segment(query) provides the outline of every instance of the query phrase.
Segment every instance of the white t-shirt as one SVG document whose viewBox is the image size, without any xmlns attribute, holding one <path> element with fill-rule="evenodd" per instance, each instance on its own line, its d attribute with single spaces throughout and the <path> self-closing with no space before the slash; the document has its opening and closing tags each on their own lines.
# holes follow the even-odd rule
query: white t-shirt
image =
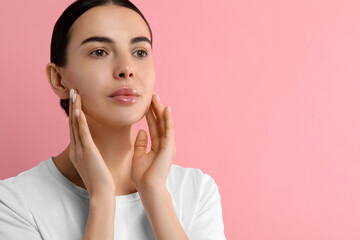
<svg viewBox="0 0 360 240">
<path fill-rule="evenodd" d="M 59 171 L 53 161 L 54 157 L 50 157 L 47 161 L 43 161 L 38 165 L 13 177 L 0 181 L 0 239 L 7 240 L 18 240 L 22 239 L 31 240 L 81 240 L 87 223 L 89 208 L 89 196 L 86 190 L 74 184 Z M 171 196 L 176 214 L 183 229 L 190 240 L 225 240 L 221 201 L 218 187 L 212 177 L 195 168 L 185 168 L 172 164 L 167 177 L 166 187 Z M 114 226 L 114 240 L 148 240 L 155 239 L 153 231 L 138 192 L 132 194 L 116 196 L 116 206 Z"/>
</svg>

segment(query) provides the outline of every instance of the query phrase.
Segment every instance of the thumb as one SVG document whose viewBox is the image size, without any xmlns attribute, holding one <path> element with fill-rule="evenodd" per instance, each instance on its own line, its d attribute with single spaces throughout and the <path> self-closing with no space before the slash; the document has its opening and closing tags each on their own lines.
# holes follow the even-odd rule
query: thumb
<svg viewBox="0 0 360 240">
<path fill-rule="evenodd" d="M 148 139 L 147 134 L 145 130 L 141 129 L 138 133 L 135 141 L 134 148 L 134 157 L 136 158 L 146 154 L 147 145 L 148 143 Z"/>
</svg>

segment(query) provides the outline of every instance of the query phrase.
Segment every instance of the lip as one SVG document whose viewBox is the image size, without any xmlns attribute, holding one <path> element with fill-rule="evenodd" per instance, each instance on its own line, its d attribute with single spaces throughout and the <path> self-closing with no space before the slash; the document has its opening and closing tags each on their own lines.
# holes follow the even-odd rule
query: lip
<svg viewBox="0 0 360 240">
<path fill-rule="evenodd" d="M 138 94 L 136 90 L 130 87 L 123 87 L 114 91 L 109 97 L 116 101 L 121 103 L 124 104 L 132 104 L 138 101 L 139 94 Z"/>
<path fill-rule="evenodd" d="M 139 96 L 138 92 L 134 89 L 130 87 L 123 87 L 121 88 L 120 88 L 116 90 L 110 95 L 108 96 L 111 97 L 124 96 L 124 97 L 128 96 L 129 97 L 137 97 Z"/>
<path fill-rule="evenodd" d="M 125 104 L 132 104 L 138 101 L 138 96 L 133 96 L 127 95 L 129 96 L 121 95 L 116 95 L 118 96 L 114 96 L 110 98 L 118 102 Z"/>
</svg>

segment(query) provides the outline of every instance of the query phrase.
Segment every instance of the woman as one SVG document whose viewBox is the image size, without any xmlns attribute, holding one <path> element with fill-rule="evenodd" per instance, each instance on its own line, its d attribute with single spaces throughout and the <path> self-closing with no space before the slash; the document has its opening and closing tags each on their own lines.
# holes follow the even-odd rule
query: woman
<svg viewBox="0 0 360 240">
<path fill-rule="evenodd" d="M 123 0 L 112 1 L 106 0 L 79 0 L 70 5 L 59 18 L 54 28 L 51 45 L 51 62 L 46 67 L 46 74 L 53 91 L 61 98 L 61 105 L 69 117 L 70 143 L 64 151 L 55 157 L 51 157 L 37 166 L 14 177 L 0 181 L 0 239 L 25 239 L 29 240 L 50 239 L 185 239 L 225 239 L 220 196 L 217 186 L 212 178 L 199 169 L 183 168 L 171 163 L 176 151 L 174 141 L 174 127 L 170 107 L 164 107 L 159 98 L 154 92 L 155 74 L 152 56 L 152 35 L 150 27 L 143 15 L 131 2 Z M 151 141 L 151 151 L 147 154 L 148 134 L 143 130 L 139 131 L 134 142 L 132 138 L 132 126 L 145 116 L 148 124 Z"/>
</svg>

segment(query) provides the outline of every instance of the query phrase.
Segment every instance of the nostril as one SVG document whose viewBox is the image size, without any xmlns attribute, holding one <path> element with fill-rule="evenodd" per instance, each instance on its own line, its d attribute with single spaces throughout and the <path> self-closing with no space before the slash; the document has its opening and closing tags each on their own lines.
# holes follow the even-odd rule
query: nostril
<svg viewBox="0 0 360 240">
<path fill-rule="evenodd" d="M 126 75 L 123 73 L 122 73 L 118 76 L 123 77 Z"/>
</svg>

